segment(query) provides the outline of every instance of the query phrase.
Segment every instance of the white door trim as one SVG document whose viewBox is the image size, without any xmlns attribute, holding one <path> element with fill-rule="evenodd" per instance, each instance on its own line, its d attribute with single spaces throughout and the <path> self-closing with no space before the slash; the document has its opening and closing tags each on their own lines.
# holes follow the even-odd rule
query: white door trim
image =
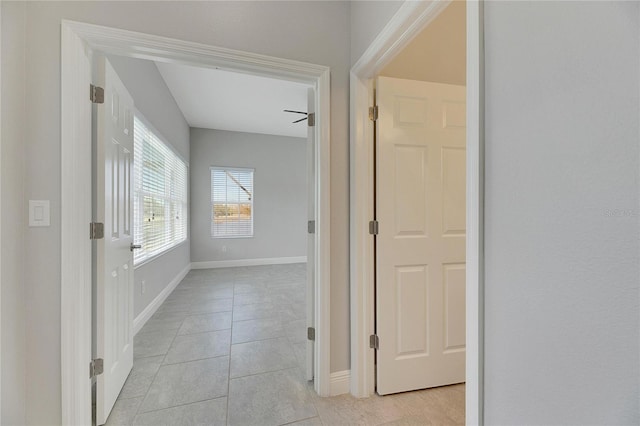
<svg viewBox="0 0 640 426">
<path fill-rule="evenodd" d="M 68 94 L 77 89 L 73 87 L 74 78 L 79 71 L 74 54 L 78 51 L 78 42 L 84 43 L 89 49 L 137 58 L 210 67 L 222 67 L 229 70 L 307 83 L 315 87 L 317 95 L 316 100 L 316 207 L 316 303 L 315 308 L 316 339 L 315 390 L 321 396 L 328 396 L 330 392 L 330 127 L 330 71 L 328 67 L 146 34 L 77 22 L 62 20 L 61 82 L 62 86 L 61 142 L 62 146 L 62 195 L 61 204 L 62 236 L 61 251 L 63 257 L 61 314 L 62 424 L 91 424 L 90 387 L 88 383 L 88 365 L 91 354 L 91 317 L 83 307 L 90 306 L 90 281 L 83 274 L 91 268 L 91 257 L 73 257 L 79 248 L 89 244 L 87 227 L 90 220 L 91 190 L 78 189 L 78 183 L 91 182 L 91 155 L 85 152 L 71 164 L 64 155 L 89 145 L 88 139 L 75 132 L 78 124 L 76 118 L 79 110 L 86 107 Z M 80 217 L 73 212 L 90 212 Z M 85 92 L 88 100 L 88 88 L 77 88 Z"/>
<path fill-rule="evenodd" d="M 467 191 L 467 226 L 466 259 L 467 263 L 466 290 L 466 405 L 466 424 L 484 424 L 484 240 L 484 168 L 485 164 L 484 91 L 484 0 L 467 1 L 467 177 L 466 187 Z"/>
<path fill-rule="evenodd" d="M 91 220 L 91 106 L 86 86 L 91 80 L 91 65 L 84 53 L 85 46 L 81 38 L 69 28 L 63 26 L 61 34 L 61 174 L 61 319 L 61 368 L 62 418 L 64 424 L 91 424 L 91 380 L 89 376 L 89 365 L 91 357 L 91 246 L 88 231 L 88 224 Z"/>
<path fill-rule="evenodd" d="M 1 320 L 2 316 L 1 314 L 2 288 L 2 284 L 1 280 L 2 274 L 1 272 L 2 268 L 2 260 L 0 255 L 0 367 L 2 364 L 2 347 L 1 343 L 2 339 L 2 324 Z M 2 141 L 1 130 L 0 132 L 0 213 L 2 210 L 1 183 L 1 161 Z M 2 15 L 2 7 L 0 7 L 0 47 L 2 44 L 2 33 L 1 29 Z M 2 85 L 2 79 L 1 72 L 2 66 L 1 47 L 0 50 L 0 89 Z M 0 369 L 0 401 L 2 401 L 2 397 L 1 368 Z M 0 104 L 0 129 L 2 129 L 2 114 L 1 101 Z M 0 402 L 0 422 L 2 418 L 2 407 Z M 1 242 L 1 230 L 2 226 L 0 224 L 0 240 Z M 0 214 L 0 223 L 2 223 L 1 214 Z"/>
<path fill-rule="evenodd" d="M 374 267 L 373 240 L 368 231 L 368 222 L 372 219 L 373 205 L 373 127 L 368 117 L 368 108 L 371 104 L 372 80 L 394 57 L 448 5 L 450 1 L 421 1 L 417 2 L 404 2 L 398 11 L 351 69 L 350 220 L 351 288 L 351 393 L 357 397 L 367 397 L 373 394 L 375 385 L 374 361 L 373 350 L 369 349 L 369 336 L 374 330 L 374 296 L 373 291 Z M 467 323 L 466 394 L 466 424 L 483 424 L 483 337 L 484 321 L 483 272 L 484 126 L 483 107 L 484 103 L 483 48 L 483 0 L 467 1 L 467 270 L 466 319 Z"/>
</svg>

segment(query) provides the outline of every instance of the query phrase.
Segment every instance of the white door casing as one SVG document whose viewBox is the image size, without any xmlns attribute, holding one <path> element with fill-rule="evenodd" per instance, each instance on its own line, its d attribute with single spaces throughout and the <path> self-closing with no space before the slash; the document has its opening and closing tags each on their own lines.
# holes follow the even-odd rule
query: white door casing
<svg viewBox="0 0 640 426">
<path fill-rule="evenodd" d="M 377 156 L 377 187 L 376 204 L 379 233 L 377 237 L 377 333 L 380 345 L 377 355 L 377 393 L 386 394 L 465 382 L 465 252 L 466 224 L 465 220 L 466 116 L 466 94 L 464 86 L 458 86 L 378 77 L 376 94 L 379 114 L 376 124 Z"/>
<path fill-rule="evenodd" d="M 315 168 L 316 155 L 315 130 L 315 126 L 308 126 L 307 147 L 307 211 L 308 221 L 313 222 L 312 229 L 308 229 L 307 260 L 307 278 L 306 305 L 307 327 L 316 329 L 314 321 L 315 315 L 315 277 L 316 235 L 315 231 L 316 217 L 315 183 L 316 179 Z M 314 355 L 315 346 L 313 340 L 307 338 L 306 353 L 306 376 L 307 380 L 313 380 L 314 376 Z M 314 114 L 313 118 L 315 121 L 315 89 L 309 87 L 307 98 L 307 116 L 310 121 L 310 114 Z"/>
<path fill-rule="evenodd" d="M 104 88 L 104 103 L 98 105 L 97 120 L 97 221 L 104 223 L 104 238 L 97 241 L 97 303 L 96 356 L 104 360 L 104 372 L 97 377 L 96 402 L 96 421 L 99 426 L 105 423 L 133 364 L 133 257 L 130 247 L 132 243 L 132 199 L 133 131 L 134 106 L 132 98 L 107 60 L 103 56 L 98 58 L 98 85 Z"/>
</svg>

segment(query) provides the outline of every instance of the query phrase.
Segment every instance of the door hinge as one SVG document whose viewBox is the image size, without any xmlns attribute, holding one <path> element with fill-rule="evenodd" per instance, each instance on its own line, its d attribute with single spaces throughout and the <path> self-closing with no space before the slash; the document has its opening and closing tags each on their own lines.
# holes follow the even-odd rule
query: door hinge
<svg viewBox="0 0 640 426">
<path fill-rule="evenodd" d="M 315 234 L 315 220 L 312 220 L 308 221 L 308 233 L 311 234 Z"/>
<path fill-rule="evenodd" d="M 105 103 L 104 102 L 104 89 L 101 87 L 91 84 L 90 87 L 90 99 L 92 103 L 101 104 Z"/>
<path fill-rule="evenodd" d="M 104 368 L 104 364 L 103 359 L 94 359 L 90 361 L 90 367 L 89 365 L 90 373 L 90 378 L 93 378 L 103 373 Z"/>
<path fill-rule="evenodd" d="M 370 348 L 374 349 L 379 350 L 379 338 L 377 335 L 373 334 L 374 335 L 370 335 Z"/>
<path fill-rule="evenodd" d="M 91 223 L 90 224 L 90 239 L 93 240 L 100 239 L 104 238 L 104 224 L 102 223 L 97 222 L 93 222 Z"/>
<path fill-rule="evenodd" d="M 308 126 L 310 127 L 314 127 L 315 125 L 315 113 L 308 113 L 307 116 Z"/>
<path fill-rule="evenodd" d="M 378 105 L 374 105 L 376 106 L 369 107 L 369 119 L 372 121 L 376 121 L 378 118 L 378 114 L 379 108 L 378 110 Z"/>
<path fill-rule="evenodd" d="M 313 341 L 315 341 L 315 328 L 313 327 L 308 327 L 307 330 L 307 339 Z"/>
<path fill-rule="evenodd" d="M 369 233 L 372 235 L 378 235 L 379 231 L 379 223 L 377 220 L 373 220 L 369 222 Z"/>
</svg>

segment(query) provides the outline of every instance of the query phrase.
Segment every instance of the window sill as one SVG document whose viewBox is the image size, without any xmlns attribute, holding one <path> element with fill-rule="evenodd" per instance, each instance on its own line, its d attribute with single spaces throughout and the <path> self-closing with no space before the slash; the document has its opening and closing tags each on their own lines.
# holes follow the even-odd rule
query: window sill
<svg viewBox="0 0 640 426">
<path fill-rule="evenodd" d="M 134 271 L 139 268 L 146 265 L 151 262 L 152 262 L 174 250 L 182 246 L 187 243 L 189 243 L 190 240 L 187 238 L 181 242 L 163 251 L 152 256 L 137 264 L 134 264 Z"/>
</svg>

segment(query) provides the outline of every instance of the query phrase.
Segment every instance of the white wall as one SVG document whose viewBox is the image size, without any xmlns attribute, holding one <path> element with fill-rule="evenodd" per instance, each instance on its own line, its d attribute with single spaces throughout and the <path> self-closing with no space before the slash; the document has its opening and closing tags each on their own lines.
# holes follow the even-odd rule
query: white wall
<svg viewBox="0 0 640 426">
<path fill-rule="evenodd" d="M 136 109 L 150 122 L 166 141 L 170 143 L 175 151 L 188 163 L 190 150 L 189 139 L 189 127 L 182 113 L 159 72 L 154 62 L 150 61 L 118 56 L 109 56 L 109 61 L 123 82 L 133 98 Z M 138 316 L 172 280 L 190 264 L 190 245 L 189 240 L 149 262 L 135 268 L 134 277 L 135 284 L 134 297 L 134 317 Z M 143 279 L 145 283 L 146 293 L 141 292 Z"/>
<path fill-rule="evenodd" d="M 306 256 L 307 230 L 307 189 L 306 162 L 307 140 L 302 138 L 191 128 L 191 220 L 192 225 L 191 256 L 193 262 Z M 254 168 L 254 236 L 250 238 L 211 239 L 211 197 L 210 166 Z"/>
<path fill-rule="evenodd" d="M 26 201 L 24 197 L 24 177 L 25 163 L 23 130 L 25 123 L 25 50 L 25 4 L 1 2 L 2 14 L 2 77 L 1 86 L 2 118 L 1 177 L 2 206 L 1 221 L 2 233 L 1 248 L 2 264 L 1 333 L 2 341 L 1 374 L 2 392 L 0 425 L 15 425 L 24 423 L 26 404 L 26 294 L 24 283 L 24 232 L 26 212 Z"/>
<path fill-rule="evenodd" d="M 352 66 L 358 60 L 383 28 L 404 2 L 401 0 L 381 1 L 356 0 L 358 1 L 350 1 L 350 61 Z"/>
<path fill-rule="evenodd" d="M 61 416 L 60 371 L 60 205 L 60 19 L 69 19 L 110 26 L 324 65 L 331 67 L 331 256 L 331 372 L 349 369 L 348 206 L 348 134 L 349 5 L 345 2 L 116 2 L 27 2 L 26 45 L 26 108 L 29 113 L 29 124 L 25 129 L 24 158 L 29 158 L 24 175 L 25 199 L 51 199 L 52 227 L 43 229 L 24 229 L 25 251 L 30 254 L 23 284 L 29 311 L 26 330 L 28 362 L 26 397 L 30 401 L 37 401 L 26 412 L 26 424 L 59 424 Z"/>
<path fill-rule="evenodd" d="M 486 77 L 486 174 L 485 227 L 486 270 L 485 415 L 487 424 L 634 424 L 640 423 L 639 294 L 639 102 L 640 55 L 638 2 L 487 2 L 485 11 Z"/>
</svg>

